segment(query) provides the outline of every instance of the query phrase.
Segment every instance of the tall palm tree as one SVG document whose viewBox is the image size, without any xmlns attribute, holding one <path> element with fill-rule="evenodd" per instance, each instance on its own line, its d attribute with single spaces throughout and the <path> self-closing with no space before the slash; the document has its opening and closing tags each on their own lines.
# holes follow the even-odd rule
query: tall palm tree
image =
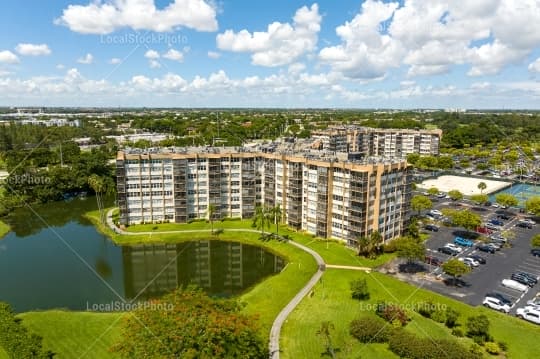
<svg viewBox="0 0 540 359">
<path fill-rule="evenodd" d="M 105 222 L 105 218 L 103 200 L 102 196 L 106 189 L 105 181 L 99 175 L 93 174 L 88 178 L 88 183 L 95 193 L 99 212 L 100 212 L 100 219 L 103 224 Z"/>
<path fill-rule="evenodd" d="M 214 231 L 214 225 L 213 227 L 214 216 L 217 210 L 217 208 L 215 204 L 209 204 L 207 211 L 208 217 L 211 224 L 211 232 L 213 235 Z"/>
<path fill-rule="evenodd" d="M 276 225 L 276 235 L 280 234 L 279 233 L 279 225 L 281 221 L 282 217 L 282 213 L 283 214 L 279 203 L 278 205 L 271 209 L 271 214 Z"/>
<path fill-rule="evenodd" d="M 256 227 L 259 230 L 261 230 L 261 237 L 264 237 L 264 229 L 269 226 L 270 218 L 268 209 L 260 205 L 256 207 L 254 216 L 253 218 L 252 227 Z"/>
<path fill-rule="evenodd" d="M 485 182 L 484 182 L 480 182 L 477 187 L 479 188 L 477 189 L 480 189 L 482 195 L 483 191 L 484 190 L 488 187 L 487 186 Z"/>
</svg>

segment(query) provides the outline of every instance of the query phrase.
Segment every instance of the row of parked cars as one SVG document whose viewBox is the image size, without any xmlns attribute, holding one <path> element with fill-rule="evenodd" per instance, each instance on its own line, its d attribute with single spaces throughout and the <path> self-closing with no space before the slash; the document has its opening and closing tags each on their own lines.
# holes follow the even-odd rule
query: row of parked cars
<svg viewBox="0 0 540 359">
<path fill-rule="evenodd" d="M 537 297 L 533 299 L 528 301 L 526 307 L 516 308 L 516 316 L 518 317 L 536 324 L 540 324 L 540 299 L 537 295 Z M 514 304 L 510 300 L 503 295 L 499 293 L 493 292 L 495 293 L 488 293 L 484 299 L 483 305 L 489 308 L 500 311 L 508 314 L 510 310 Z"/>
</svg>

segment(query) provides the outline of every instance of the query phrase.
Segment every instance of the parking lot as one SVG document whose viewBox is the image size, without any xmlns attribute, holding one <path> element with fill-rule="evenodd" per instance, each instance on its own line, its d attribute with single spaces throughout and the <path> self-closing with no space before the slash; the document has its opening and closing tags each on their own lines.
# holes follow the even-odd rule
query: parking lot
<svg viewBox="0 0 540 359">
<path fill-rule="evenodd" d="M 481 305 L 486 293 L 497 292 L 510 299 L 513 303 L 510 314 L 515 314 L 516 308 L 525 306 L 527 301 L 533 298 L 540 290 L 540 283 L 522 293 L 523 292 L 501 286 L 502 279 L 510 279 L 512 273 L 519 271 L 530 273 L 536 277 L 540 277 L 540 259 L 531 255 L 530 238 L 536 234 L 540 234 L 540 225 L 534 225 L 531 229 L 514 226 L 525 215 L 514 212 L 514 217 L 504 221 L 503 230 L 513 232 L 515 239 L 509 239 L 510 248 L 504 247 L 492 254 L 480 251 L 476 249 L 477 240 L 473 247 L 462 247 L 463 251 L 453 258 L 464 258 L 476 253 L 486 259 L 486 263 L 473 268 L 471 272 L 461 278 L 457 286 L 448 281 L 448 277 L 442 271 L 440 267 L 425 265 L 430 273 L 427 280 L 422 280 L 421 285 L 432 290 L 475 306 Z M 441 226 L 438 232 L 430 232 L 430 237 L 426 242 L 427 254 L 445 261 L 453 256 L 437 252 L 438 247 L 442 247 L 447 243 L 453 243 L 456 236 L 462 236 L 467 233 L 461 228 Z M 491 218 L 496 217 L 497 208 L 491 207 L 480 207 L 464 203 L 461 207 L 467 207 L 481 215 L 485 224 Z M 439 210 L 443 208 L 454 207 L 446 200 L 441 200 L 435 204 L 434 208 Z M 416 279 L 415 284 L 419 284 Z"/>
</svg>

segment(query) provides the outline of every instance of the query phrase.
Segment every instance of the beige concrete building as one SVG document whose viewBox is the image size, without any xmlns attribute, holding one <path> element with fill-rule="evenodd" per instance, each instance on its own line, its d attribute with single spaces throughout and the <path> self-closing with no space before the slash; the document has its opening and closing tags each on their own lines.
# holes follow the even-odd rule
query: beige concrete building
<svg viewBox="0 0 540 359">
<path fill-rule="evenodd" d="M 407 215 L 411 193 L 409 168 L 404 160 L 381 160 L 370 158 L 360 161 L 351 159 L 350 154 L 311 150 L 291 151 L 289 145 L 268 144 L 250 148 L 223 148 L 205 147 L 162 149 L 146 152 L 142 150 L 128 150 L 119 152 L 117 158 L 118 201 L 121 224 L 151 223 L 166 221 L 184 223 L 192 219 L 207 218 L 210 203 L 216 207 L 216 218 L 234 217 L 239 218 L 249 218 L 254 215 L 256 206 L 274 207 L 280 204 L 283 214 L 283 222 L 294 228 L 325 238 L 337 238 L 353 244 L 357 238 L 379 231 L 386 240 L 401 235 Z"/>
</svg>

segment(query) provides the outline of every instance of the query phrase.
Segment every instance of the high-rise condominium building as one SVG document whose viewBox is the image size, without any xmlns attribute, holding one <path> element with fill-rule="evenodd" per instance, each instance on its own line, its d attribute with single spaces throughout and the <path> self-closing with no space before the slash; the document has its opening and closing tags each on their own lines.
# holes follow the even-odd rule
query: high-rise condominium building
<svg viewBox="0 0 540 359">
<path fill-rule="evenodd" d="M 324 130 L 316 131 L 312 133 L 314 140 L 314 147 L 330 151 L 353 152 L 358 152 L 366 156 L 378 156 L 388 158 L 406 158 L 408 154 L 415 153 L 422 155 L 439 155 L 440 142 L 442 135 L 442 130 L 438 129 L 430 130 L 394 129 L 371 128 L 356 126 L 335 126 Z"/>
<path fill-rule="evenodd" d="M 384 162 L 374 159 L 353 160 L 349 154 L 304 149 L 300 150 L 273 144 L 239 148 L 225 147 L 206 147 L 157 149 L 152 151 L 136 150 L 119 151 L 117 158 L 118 204 L 120 208 L 120 222 L 125 225 L 166 221 L 184 223 L 194 219 L 207 218 L 210 204 L 215 208 L 215 218 L 235 217 L 248 219 L 254 215 L 256 206 L 275 207 L 279 205 L 282 210 L 282 221 L 290 226 L 324 238 L 342 239 L 352 245 L 361 236 L 366 236 L 377 230 L 387 240 L 402 234 L 410 197 L 410 172 L 405 160 L 388 160 Z"/>
</svg>

